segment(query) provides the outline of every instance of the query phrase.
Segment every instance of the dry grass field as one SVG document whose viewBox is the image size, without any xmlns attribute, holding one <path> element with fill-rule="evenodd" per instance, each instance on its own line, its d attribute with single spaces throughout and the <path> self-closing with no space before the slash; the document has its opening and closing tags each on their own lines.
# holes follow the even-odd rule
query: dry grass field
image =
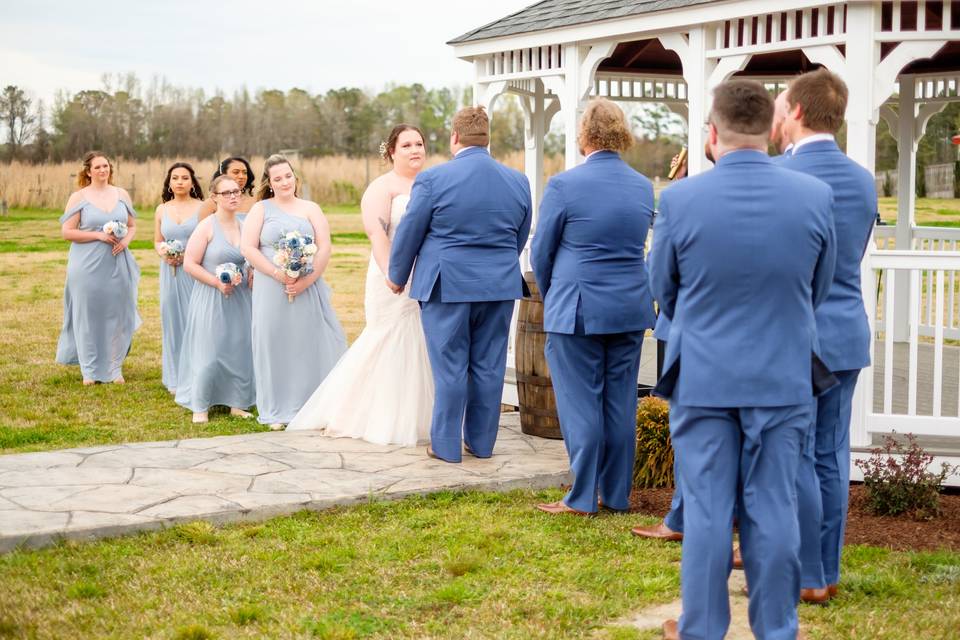
<svg viewBox="0 0 960 640">
<path fill-rule="evenodd" d="M 329 205 L 356 205 L 369 181 L 387 171 L 390 167 L 378 158 L 352 158 L 344 156 L 330 156 L 305 159 L 295 163 L 308 191 L 307 198 Z M 0 172 L 0 196 L 10 208 L 49 209 L 61 209 L 76 186 L 76 179 L 79 163 L 69 163 L 34 165 L 15 162 L 4 166 Z M 121 158 L 115 161 L 115 183 L 129 190 L 136 206 L 151 212 L 160 201 L 162 185 L 167 169 L 174 161 L 183 160 L 190 162 L 197 172 L 205 191 L 219 159 L 157 159 L 141 162 L 129 162 Z M 524 162 L 523 151 L 516 151 L 498 157 L 504 164 L 523 171 Z M 545 158 L 545 173 L 549 176 L 563 169 L 563 156 Z M 250 160 L 257 180 L 259 180 L 264 158 L 255 157 Z M 429 157 L 426 165 L 431 166 L 447 160 L 447 155 L 437 154 Z"/>
</svg>

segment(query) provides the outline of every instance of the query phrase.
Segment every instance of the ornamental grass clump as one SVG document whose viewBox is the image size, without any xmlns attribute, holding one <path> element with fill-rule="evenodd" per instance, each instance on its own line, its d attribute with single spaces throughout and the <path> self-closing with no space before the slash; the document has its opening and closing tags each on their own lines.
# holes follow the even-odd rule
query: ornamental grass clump
<svg viewBox="0 0 960 640">
<path fill-rule="evenodd" d="M 927 471 L 934 458 L 920 447 L 912 434 L 906 434 L 906 446 L 892 435 L 885 436 L 883 447 L 873 449 L 868 460 L 856 460 L 856 464 L 863 472 L 867 498 L 867 509 L 876 515 L 889 516 L 908 514 L 918 520 L 934 518 L 940 514 L 939 497 L 944 481 L 955 470 L 945 462 L 938 474 Z"/>
<path fill-rule="evenodd" d="M 666 401 L 653 397 L 644 397 L 638 403 L 636 422 L 636 454 L 633 473 L 633 486 L 637 488 L 673 487 L 673 453 L 669 430 L 669 406 Z"/>
</svg>

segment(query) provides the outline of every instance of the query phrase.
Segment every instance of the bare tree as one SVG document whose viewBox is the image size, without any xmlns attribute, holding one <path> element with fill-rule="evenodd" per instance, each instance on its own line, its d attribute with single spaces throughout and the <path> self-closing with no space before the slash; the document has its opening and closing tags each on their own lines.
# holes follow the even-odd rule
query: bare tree
<svg viewBox="0 0 960 640">
<path fill-rule="evenodd" d="M 32 101 L 19 86 L 7 85 L 0 95 L 0 117 L 7 130 L 7 153 L 8 159 L 16 159 L 19 155 L 20 149 L 35 134 L 39 124 L 39 118 L 37 112 L 31 109 Z"/>
</svg>

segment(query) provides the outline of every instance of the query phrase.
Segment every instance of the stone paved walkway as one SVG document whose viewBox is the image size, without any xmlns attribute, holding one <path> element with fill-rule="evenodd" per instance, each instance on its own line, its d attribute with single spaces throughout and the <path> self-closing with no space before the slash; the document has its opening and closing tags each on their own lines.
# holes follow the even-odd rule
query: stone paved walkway
<svg viewBox="0 0 960 640">
<path fill-rule="evenodd" d="M 332 439 L 309 431 L 250 434 L 199 439 L 91 447 L 39 453 L 0 456 L 0 553 L 19 546 L 40 547 L 62 539 L 91 539 L 165 527 L 175 523 L 201 519 L 219 523 L 242 520 L 260 520 L 305 509 L 316 510 L 363 501 L 371 497 L 394 498 L 446 489 L 500 490 L 555 487 L 570 481 L 566 454 L 562 442 L 526 436 L 520 432 L 518 413 L 504 414 L 493 458 L 481 460 L 465 455 L 462 464 L 449 464 L 427 458 L 424 447 L 381 446 L 350 439 Z"/>
</svg>

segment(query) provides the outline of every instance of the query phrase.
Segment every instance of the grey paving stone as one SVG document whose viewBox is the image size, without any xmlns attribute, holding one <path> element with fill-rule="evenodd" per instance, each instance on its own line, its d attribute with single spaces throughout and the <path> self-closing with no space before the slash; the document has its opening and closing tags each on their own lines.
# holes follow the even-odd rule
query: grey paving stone
<svg viewBox="0 0 960 640">
<path fill-rule="evenodd" d="M 202 495 L 195 495 L 191 496 L 181 496 L 167 502 L 149 508 L 142 511 L 138 515 L 161 519 L 180 518 L 201 519 L 208 515 L 226 512 L 236 511 L 241 508 L 237 503 L 216 496 Z"/>
<path fill-rule="evenodd" d="M 170 469 L 137 469 L 130 484 L 138 486 L 159 489 L 171 496 L 177 495 L 214 494 L 223 491 L 244 491 L 250 486 L 250 477 L 244 475 L 198 470 Z"/>
<path fill-rule="evenodd" d="M 94 447 L 57 452 L 0 456 L 0 552 L 22 545 L 39 547 L 62 538 L 89 539 L 163 527 L 176 522 L 203 519 L 216 523 L 259 520 L 304 509 L 316 510 L 366 501 L 372 496 L 393 498 L 445 489 L 470 488 L 488 490 L 553 486 L 570 480 L 563 442 L 532 439 L 519 431 L 517 414 L 505 415 L 494 458 L 481 460 L 465 455 L 462 464 L 451 464 L 426 457 L 426 447 L 380 446 L 353 439 L 329 438 L 317 432 L 259 433 L 191 440 Z"/>
<path fill-rule="evenodd" d="M 217 459 L 208 461 L 191 468 L 197 470 L 221 473 L 229 473 L 247 476 L 255 476 L 267 473 L 290 469 L 291 465 L 280 462 L 252 453 L 225 455 Z"/>
<path fill-rule="evenodd" d="M 206 451 L 186 450 L 178 448 L 151 448 L 139 449 L 123 448 L 87 456 L 80 468 L 101 467 L 114 467 L 178 469 L 189 468 L 202 463 L 219 458 L 220 454 L 213 452 Z"/>
<path fill-rule="evenodd" d="M 111 468 L 38 467 L 32 470 L 17 471 L 0 473 L 0 488 L 15 487 L 66 486 L 115 484 L 122 484 L 130 478 L 132 470 L 128 468 L 117 467 Z"/>
<path fill-rule="evenodd" d="M 35 470 L 63 466 L 69 466 L 74 467 L 84 461 L 83 455 L 64 451 L 62 452 L 49 452 L 18 454 L 14 455 L 0 456 L 0 473 L 11 471 Z"/>
</svg>

